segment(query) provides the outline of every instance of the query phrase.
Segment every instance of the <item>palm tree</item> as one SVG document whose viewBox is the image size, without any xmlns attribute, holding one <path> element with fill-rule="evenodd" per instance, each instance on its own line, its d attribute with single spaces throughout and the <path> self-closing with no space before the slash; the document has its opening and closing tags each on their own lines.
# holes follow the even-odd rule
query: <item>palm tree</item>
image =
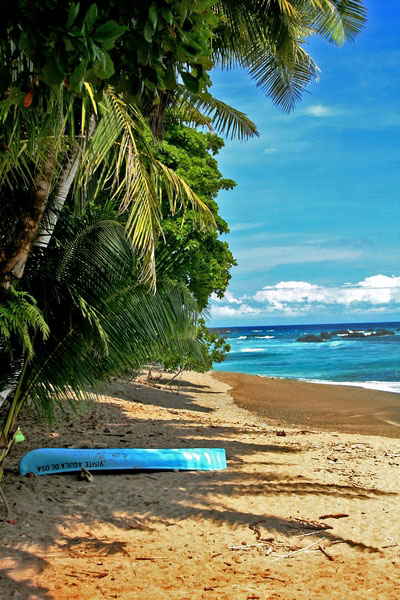
<svg viewBox="0 0 400 600">
<path fill-rule="evenodd" d="M 110 88 L 104 91 L 101 105 L 92 100 L 92 112 L 82 103 L 80 132 L 74 136 L 76 107 L 72 104 L 61 103 L 57 114 L 26 113 L 18 107 L 2 106 L 3 124 L 8 130 L 9 149 L 0 156 L 2 208 L 10 226 L 11 236 L 3 228 L 1 237 L 4 284 L 1 289 L 0 320 L 0 389 L 10 393 L 7 398 L 8 408 L 0 435 L 0 468 L 14 441 L 18 413 L 29 395 L 51 407 L 58 390 L 50 364 L 69 348 L 71 369 L 61 375 L 61 388 L 68 384 L 77 396 L 82 396 L 88 385 L 126 367 L 141 364 L 145 357 L 141 348 L 151 349 L 152 344 L 139 337 L 142 346 L 130 341 L 131 350 L 111 352 L 108 338 L 113 339 L 88 300 L 69 284 L 67 290 L 55 286 L 56 296 L 42 298 L 42 285 L 51 281 L 51 272 L 45 269 L 54 250 L 53 234 L 69 203 L 80 216 L 95 202 L 103 202 L 106 196 L 112 204 L 114 214 L 123 214 L 123 226 L 112 219 L 91 229 L 102 234 L 96 251 L 104 253 L 102 264 L 96 266 L 97 286 L 104 298 L 108 297 L 115 281 L 107 276 L 118 247 L 120 264 L 112 266 L 117 274 L 121 268 L 125 289 L 130 287 L 123 278 L 129 275 L 136 283 L 128 294 L 113 297 L 114 307 L 107 307 L 107 314 L 114 314 L 107 327 L 114 330 L 118 323 L 121 339 L 129 320 L 144 319 L 144 306 L 149 311 L 147 319 L 155 321 L 148 332 L 149 338 L 166 341 L 160 332 L 164 317 L 175 323 L 167 339 L 175 339 L 172 330 L 179 331 L 177 306 L 195 305 L 184 290 L 155 289 L 155 244 L 161 233 L 161 203 L 163 197 L 168 199 L 171 212 L 190 203 L 202 227 L 213 226 L 212 214 L 181 178 L 155 158 L 151 150 L 151 131 L 137 109 L 124 103 Z M 67 327 L 64 337 L 57 334 L 62 318 L 53 319 L 49 305 L 59 306 L 61 298 L 64 304 L 62 314 L 77 314 L 74 336 Z M 107 359 L 103 357 L 99 368 L 89 368 L 87 361 L 93 362 L 93 354 L 86 353 L 86 364 L 79 350 L 88 335 L 96 353 L 107 347 Z M 83 285 L 83 280 L 95 282 L 85 274 L 86 263 L 93 254 L 86 252 L 85 260 L 75 261 L 74 277 Z M 71 254 L 63 254 L 68 267 L 76 247 L 71 243 L 68 247 Z M 195 319 L 192 313 L 187 318 L 186 327 L 194 327 Z M 12 278 L 21 284 L 17 287 L 10 285 Z M 81 244 L 83 237 L 78 235 L 74 243 Z M 175 317 L 168 317 L 168 310 L 175 310 Z M 42 373 L 46 374 L 48 384 L 43 383 Z M 133 276 L 132 255 L 135 259 Z"/>
<path fill-rule="evenodd" d="M 256 83 L 274 103 L 285 111 L 292 110 L 301 97 L 303 92 L 313 79 L 318 79 L 318 66 L 304 48 L 309 37 L 317 35 L 338 46 L 356 39 L 365 24 L 367 11 L 360 0 L 218 0 L 216 7 L 225 17 L 223 25 L 218 28 L 213 47 L 213 57 L 217 65 L 224 69 L 229 69 L 235 66 L 245 69 Z"/>
<path fill-rule="evenodd" d="M 9 244 L 6 239 L 0 261 L 4 287 L 8 288 L 11 282 L 20 280 L 32 247 L 35 242 L 42 246 L 47 244 L 54 224 L 54 211 L 48 211 L 47 222 L 41 223 L 52 194 L 55 209 L 61 209 L 71 189 L 86 188 L 89 181 L 97 180 L 92 192 L 95 198 L 100 191 L 108 190 L 113 199 L 118 199 L 121 211 L 128 212 L 127 230 L 138 253 L 143 257 L 148 276 L 154 276 L 154 244 L 160 230 L 160 199 L 162 189 L 167 193 L 173 213 L 178 202 L 184 206 L 190 203 L 204 225 L 212 225 L 212 219 L 208 210 L 180 177 L 154 158 L 150 145 L 151 131 L 139 110 L 133 105 L 128 105 L 109 88 L 104 91 L 101 103 L 95 103 L 89 84 L 86 84 L 92 99 L 92 111 L 88 111 L 87 98 L 82 101 L 78 119 L 76 106 L 70 97 L 48 116 L 39 111 L 28 112 L 18 106 L 10 108 L 7 103 L 0 105 L 0 122 L 3 121 L 3 135 L 8 141 L 8 150 L 0 154 L 0 186 L 5 197 L 18 182 L 24 184 L 25 196 L 19 184 L 20 213 L 17 217 L 16 233 Z M 80 118 L 80 131 L 76 134 L 76 125 Z M 83 205 L 86 201 L 81 195 L 80 201 Z M 36 240 L 41 225 L 43 230 Z"/>
<path fill-rule="evenodd" d="M 127 236 L 124 220 L 118 217 L 119 207 L 117 203 L 99 199 L 97 203 L 89 202 L 79 214 L 65 207 L 58 220 L 48 248 L 35 247 L 24 274 L 26 301 L 35 296 L 35 307 L 41 310 L 36 334 L 27 341 L 28 350 L 21 343 L 20 331 L 10 331 L 6 343 L 0 346 L 0 387 L 15 386 L 5 415 L 0 433 L 3 449 L 0 458 L 0 481 L 2 465 L 14 441 L 18 415 L 29 397 L 40 413 L 49 420 L 54 419 L 54 409 L 57 404 L 63 411 L 66 404 L 75 410 L 77 401 L 93 393 L 100 381 L 107 381 L 111 376 L 138 369 L 147 361 L 164 352 L 172 352 L 195 356 L 199 362 L 204 358 L 204 350 L 197 339 L 197 305 L 188 290 L 175 279 L 172 285 L 165 273 L 174 271 L 173 257 L 164 257 L 160 265 L 156 291 L 151 292 L 150 285 L 141 278 L 140 258 Z M 168 259 L 169 265 L 161 264 Z"/>
</svg>

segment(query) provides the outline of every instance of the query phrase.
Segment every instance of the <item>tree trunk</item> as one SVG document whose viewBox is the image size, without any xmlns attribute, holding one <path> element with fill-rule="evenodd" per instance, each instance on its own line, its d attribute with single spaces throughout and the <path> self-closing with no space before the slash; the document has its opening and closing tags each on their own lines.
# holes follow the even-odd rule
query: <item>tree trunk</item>
<svg viewBox="0 0 400 600">
<path fill-rule="evenodd" d="M 47 248 L 52 236 L 60 214 L 76 174 L 79 164 L 79 157 L 78 150 L 74 150 L 70 155 L 64 167 L 58 181 L 58 188 L 57 193 L 54 199 L 54 206 L 48 212 L 44 221 L 46 221 L 46 226 L 40 228 L 36 240 L 34 241 L 34 245 L 42 248 Z"/>
<path fill-rule="evenodd" d="M 48 200 L 54 173 L 56 160 L 55 153 L 51 152 L 47 158 L 41 171 L 35 179 L 35 190 L 23 210 L 16 228 L 12 243 L 4 252 L 0 259 L 0 286 L 7 288 L 14 282 L 18 282 L 22 278 L 27 261 L 39 229 L 41 222 Z"/>
<path fill-rule="evenodd" d="M 78 170 L 81 155 L 94 133 L 96 128 L 96 122 L 93 114 L 91 114 L 89 120 L 87 132 L 81 147 L 77 144 L 70 152 L 68 158 L 63 167 L 57 182 L 56 193 L 54 199 L 54 206 L 49 209 L 46 216 L 46 226 L 40 228 L 34 245 L 42 248 L 46 248 L 50 242 L 61 211 L 64 205 Z"/>
</svg>

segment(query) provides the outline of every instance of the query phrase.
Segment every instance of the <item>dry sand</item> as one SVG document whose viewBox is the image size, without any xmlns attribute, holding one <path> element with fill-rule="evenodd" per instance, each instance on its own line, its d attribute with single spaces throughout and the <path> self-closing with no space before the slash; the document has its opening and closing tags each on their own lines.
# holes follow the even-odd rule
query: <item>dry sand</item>
<svg viewBox="0 0 400 600">
<path fill-rule="evenodd" d="M 248 381 L 246 398 L 244 380 L 233 382 L 233 392 L 243 406 L 262 398 L 271 410 L 257 415 L 236 404 L 228 393 L 229 385 L 209 375 L 184 374 L 179 391 L 115 381 L 101 398 L 76 419 L 48 430 L 27 416 L 22 428 L 27 442 L 16 446 L 6 468 L 3 487 L 14 513 L 9 521 L 1 520 L 0 597 L 6 599 L 102 600 L 110 598 L 148 600 L 239 600 L 262 599 L 309 600 L 314 598 L 397 600 L 400 596 L 400 445 L 396 425 L 384 432 L 371 426 L 381 421 L 380 398 L 385 404 L 383 419 L 394 423 L 400 397 L 387 394 L 373 395 L 357 389 L 358 405 L 352 388 L 291 384 L 290 398 L 298 397 L 297 405 L 287 406 L 287 383 L 274 380 Z M 97 447 L 225 447 L 229 468 L 220 472 L 95 473 L 91 484 L 79 480 L 76 473 L 23 479 L 17 472 L 19 457 L 36 446 L 86 446 Z M 363 417 L 354 417 L 351 433 L 346 433 L 345 412 Z M 323 399 L 329 395 L 329 423 L 325 422 Z"/>
</svg>

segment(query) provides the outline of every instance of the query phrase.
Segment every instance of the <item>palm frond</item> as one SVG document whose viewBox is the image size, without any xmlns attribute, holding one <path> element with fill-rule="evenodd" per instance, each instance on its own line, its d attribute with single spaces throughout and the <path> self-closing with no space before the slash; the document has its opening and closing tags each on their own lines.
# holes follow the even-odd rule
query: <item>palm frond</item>
<svg viewBox="0 0 400 600">
<path fill-rule="evenodd" d="M 259 135 L 256 125 L 244 113 L 221 101 L 207 93 L 195 94 L 190 92 L 182 86 L 178 86 L 178 92 L 173 109 L 176 113 L 179 119 L 191 125 L 203 124 L 223 135 L 244 140 Z"/>
<path fill-rule="evenodd" d="M 38 109 L 34 111 L 18 106 L 8 104 L 4 100 L 0 105 L 0 185 L 6 184 L 11 188 L 22 183 L 29 189 L 34 183 L 35 177 L 40 171 L 50 152 L 56 157 L 60 166 L 63 160 L 63 155 L 67 148 L 68 142 L 64 135 L 65 121 L 65 116 L 62 104 L 57 105 L 58 109 L 48 114 Z"/>
<path fill-rule="evenodd" d="M 363 28 L 366 18 L 366 10 L 360 0 L 265 0 L 260 2 L 256 0 L 221 0 L 218 4 L 219 9 L 227 19 L 218 31 L 214 44 L 214 58 L 219 66 L 227 70 L 237 66 L 247 69 L 250 75 L 269 97 L 286 112 L 292 110 L 311 81 L 318 78 L 319 69 L 315 62 L 303 48 L 307 38 L 313 35 L 318 35 L 337 45 L 354 40 Z"/>
<path fill-rule="evenodd" d="M 88 204 L 84 214 L 77 216 L 65 209 L 60 216 L 50 244 L 46 251 L 36 247 L 35 252 L 41 257 L 39 261 L 32 260 L 26 272 L 24 281 L 29 290 L 36 298 L 50 327 L 50 335 L 46 341 L 36 335 L 34 347 L 35 352 L 20 383 L 20 402 L 29 395 L 40 413 L 52 420 L 55 405 L 76 407 L 76 402 L 91 395 L 96 385 L 113 375 L 139 367 L 167 348 L 201 357 L 203 351 L 196 337 L 197 305 L 184 285 L 158 279 L 156 292 L 140 280 L 136 253 L 116 215 L 115 203 L 107 203 L 93 208 Z"/>
<path fill-rule="evenodd" d="M 95 179 L 97 184 L 94 194 L 94 199 L 101 191 L 108 190 L 112 200 L 119 203 L 121 213 L 127 213 L 126 230 L 131 241 L 142 261 L 142 277 L 154 281 L 154 254 L 156 241 L 161 231 L 161 203 L 164 192 L 170 203 L 171 212 L 175 211 L 177 205 L 186 207 L 190 205 L 198 214 L 199 221 L 205 226 L 213 226 L 213 220 L 210 212 L 206 206 L 182 179 L 159 161 L 154 158 L 150 145 L 152 139 L 151 130 L 136 107 L 126 105 L 110 88 L 104 95 L 104 101 L 100 107 L 100 117 L 94 134 L 83 155 L 77 179 L 77 187 L 89 185 L 91 180 Z"/>
<path fill-rule="evenodd" d="M 309 16 L 312 20 L 312 28 L 314 33 L 339 46 L 355 40 L 365 26 L 367 13 L 366 9 L 360 0 L 310 0 Z"/>
<path fill-rule="evenodd" d="M 19 342 L 22 352 L 29 361 L 33 354 L 33 346 L 32 339 L 37 331 L 41 333 L 44 340 L 48 338 L 49 332 L 49 328 L 43 317 L 42 313 L 39 309 L 36 300 L 27 292 L 15 290 L 12 286 L 9 289 L 2 292 L 2 297 L 0 303 L 0 347 L 5 353 L 9 347 L 12 356 L 10 343 L 13 339 Z"/>
</svg>

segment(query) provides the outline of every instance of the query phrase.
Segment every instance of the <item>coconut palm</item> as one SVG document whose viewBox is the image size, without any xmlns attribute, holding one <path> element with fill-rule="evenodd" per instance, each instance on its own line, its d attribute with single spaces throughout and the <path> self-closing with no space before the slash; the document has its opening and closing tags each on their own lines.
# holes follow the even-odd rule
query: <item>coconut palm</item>
<svg viewBox="0 0 400 600">
<path fill-rule="evenodd" d="M 285 111 L 292 110 L 311 81 L 318 78 L 319 69 L 312 57 L 307 53 L 304 47 L 311 36 L 319 36 L 338 46 L 356 39 L 365 24 L 367 11 L 360 0 L 218 0 L 216 7 L 225 17 L 223 24 L 218 28 L 213 47 L 213 59 L 222 69 L 243 68 L 274 103 Z"/>
<path fill-rule="evenodd" d="M 48 116 L 38 111 L 29 113 L 17 106 L 10 107 L 7 103 L 0 105 L 0 124 L 3 120 L 3 133 L 8 141 L 8 150 L 0 154 L 0 187 L 4 196 L 10 196 L 10 190 L 19 182 L 20 201 L 17 225 L 20 229 L 8 245 L 6 239 L 0 264 L 6 288 L 11 281 L 20 279 L 33 244 L 47 245 L 54 223 L 54 211 L 48 211 L 47 221 L 42 222 L 51 195 L 57 211 L 61 209 L 72 187 L 87 190 L 88 181 L 97 181 L 92 191 L 95 198 L 100 191 L 108 190 L 112 199 L 118 199 L 120 210 L 129 214 L 125 225 L 137 252 L 141 255 L 148 276 L 154 275 L 154 245 L 160 231 L 161 192 L 167 193 L 172 213 L 177 204 L 185 206 L 190 203 L 204 225 L 212 225 L 212 219 L 208 210 L 180 177 L 154 158 L 150 145 L 151 135 L 150 128 L 137 108 L 126 103 L 109 88 L 103 92 L 102 103 L 96 104 L 91 94 L 92 102 L 89 108 L 87 98 L 82 100 L 78 119 L 75 106 L 70 97 Z M 76 123 L 80 118 L 80 130 L 76 133 Z M 41 225 L 43 230 L 37 241 L 37 235 Z M 86 201 L 81 195 L 80 201 L 83 205 Z"/>
<path fill-rule="evenodd" d="M 4 449 L 0 457 L 0 470 L 14 439 L 18 414 L 29 397 L 40 413 L 50 420 L 54 417 L 54 409 L 57 404 L 63 411 L 66 404 L 75 409 L 77 401 L 93 393 L 99 382 L 108 380 L 110 376 L 137 369 L 154 356 L 166 351 L 182 352 L 202 359 L 204 352 L 196 337 L 197 307 L 188 290 L 175 279 L 173 284 L 160 273 L 158 277 L 157 290 L 152 292 L 148 284 L 141 279 L 140 259 L 127 235 L 123 221 L 118 216 L 118 206 L 115 202 L 87 203 L 80 215 L 65 207 L 59 218 L 48 248 L 35 247 L 24 275 L 24 286 L 35 300 L 47 324 L 28 340 L 32 350 L 29 355 L 21 344 L 19 331 L 10 331 L 6 344 L 0 345 L 0 386 L 13 385 L 14 389 L 4 417 L 0 438 Z M 174 271 L 174 264 L 160 265 L 163 273 Z"/>
</svg>

